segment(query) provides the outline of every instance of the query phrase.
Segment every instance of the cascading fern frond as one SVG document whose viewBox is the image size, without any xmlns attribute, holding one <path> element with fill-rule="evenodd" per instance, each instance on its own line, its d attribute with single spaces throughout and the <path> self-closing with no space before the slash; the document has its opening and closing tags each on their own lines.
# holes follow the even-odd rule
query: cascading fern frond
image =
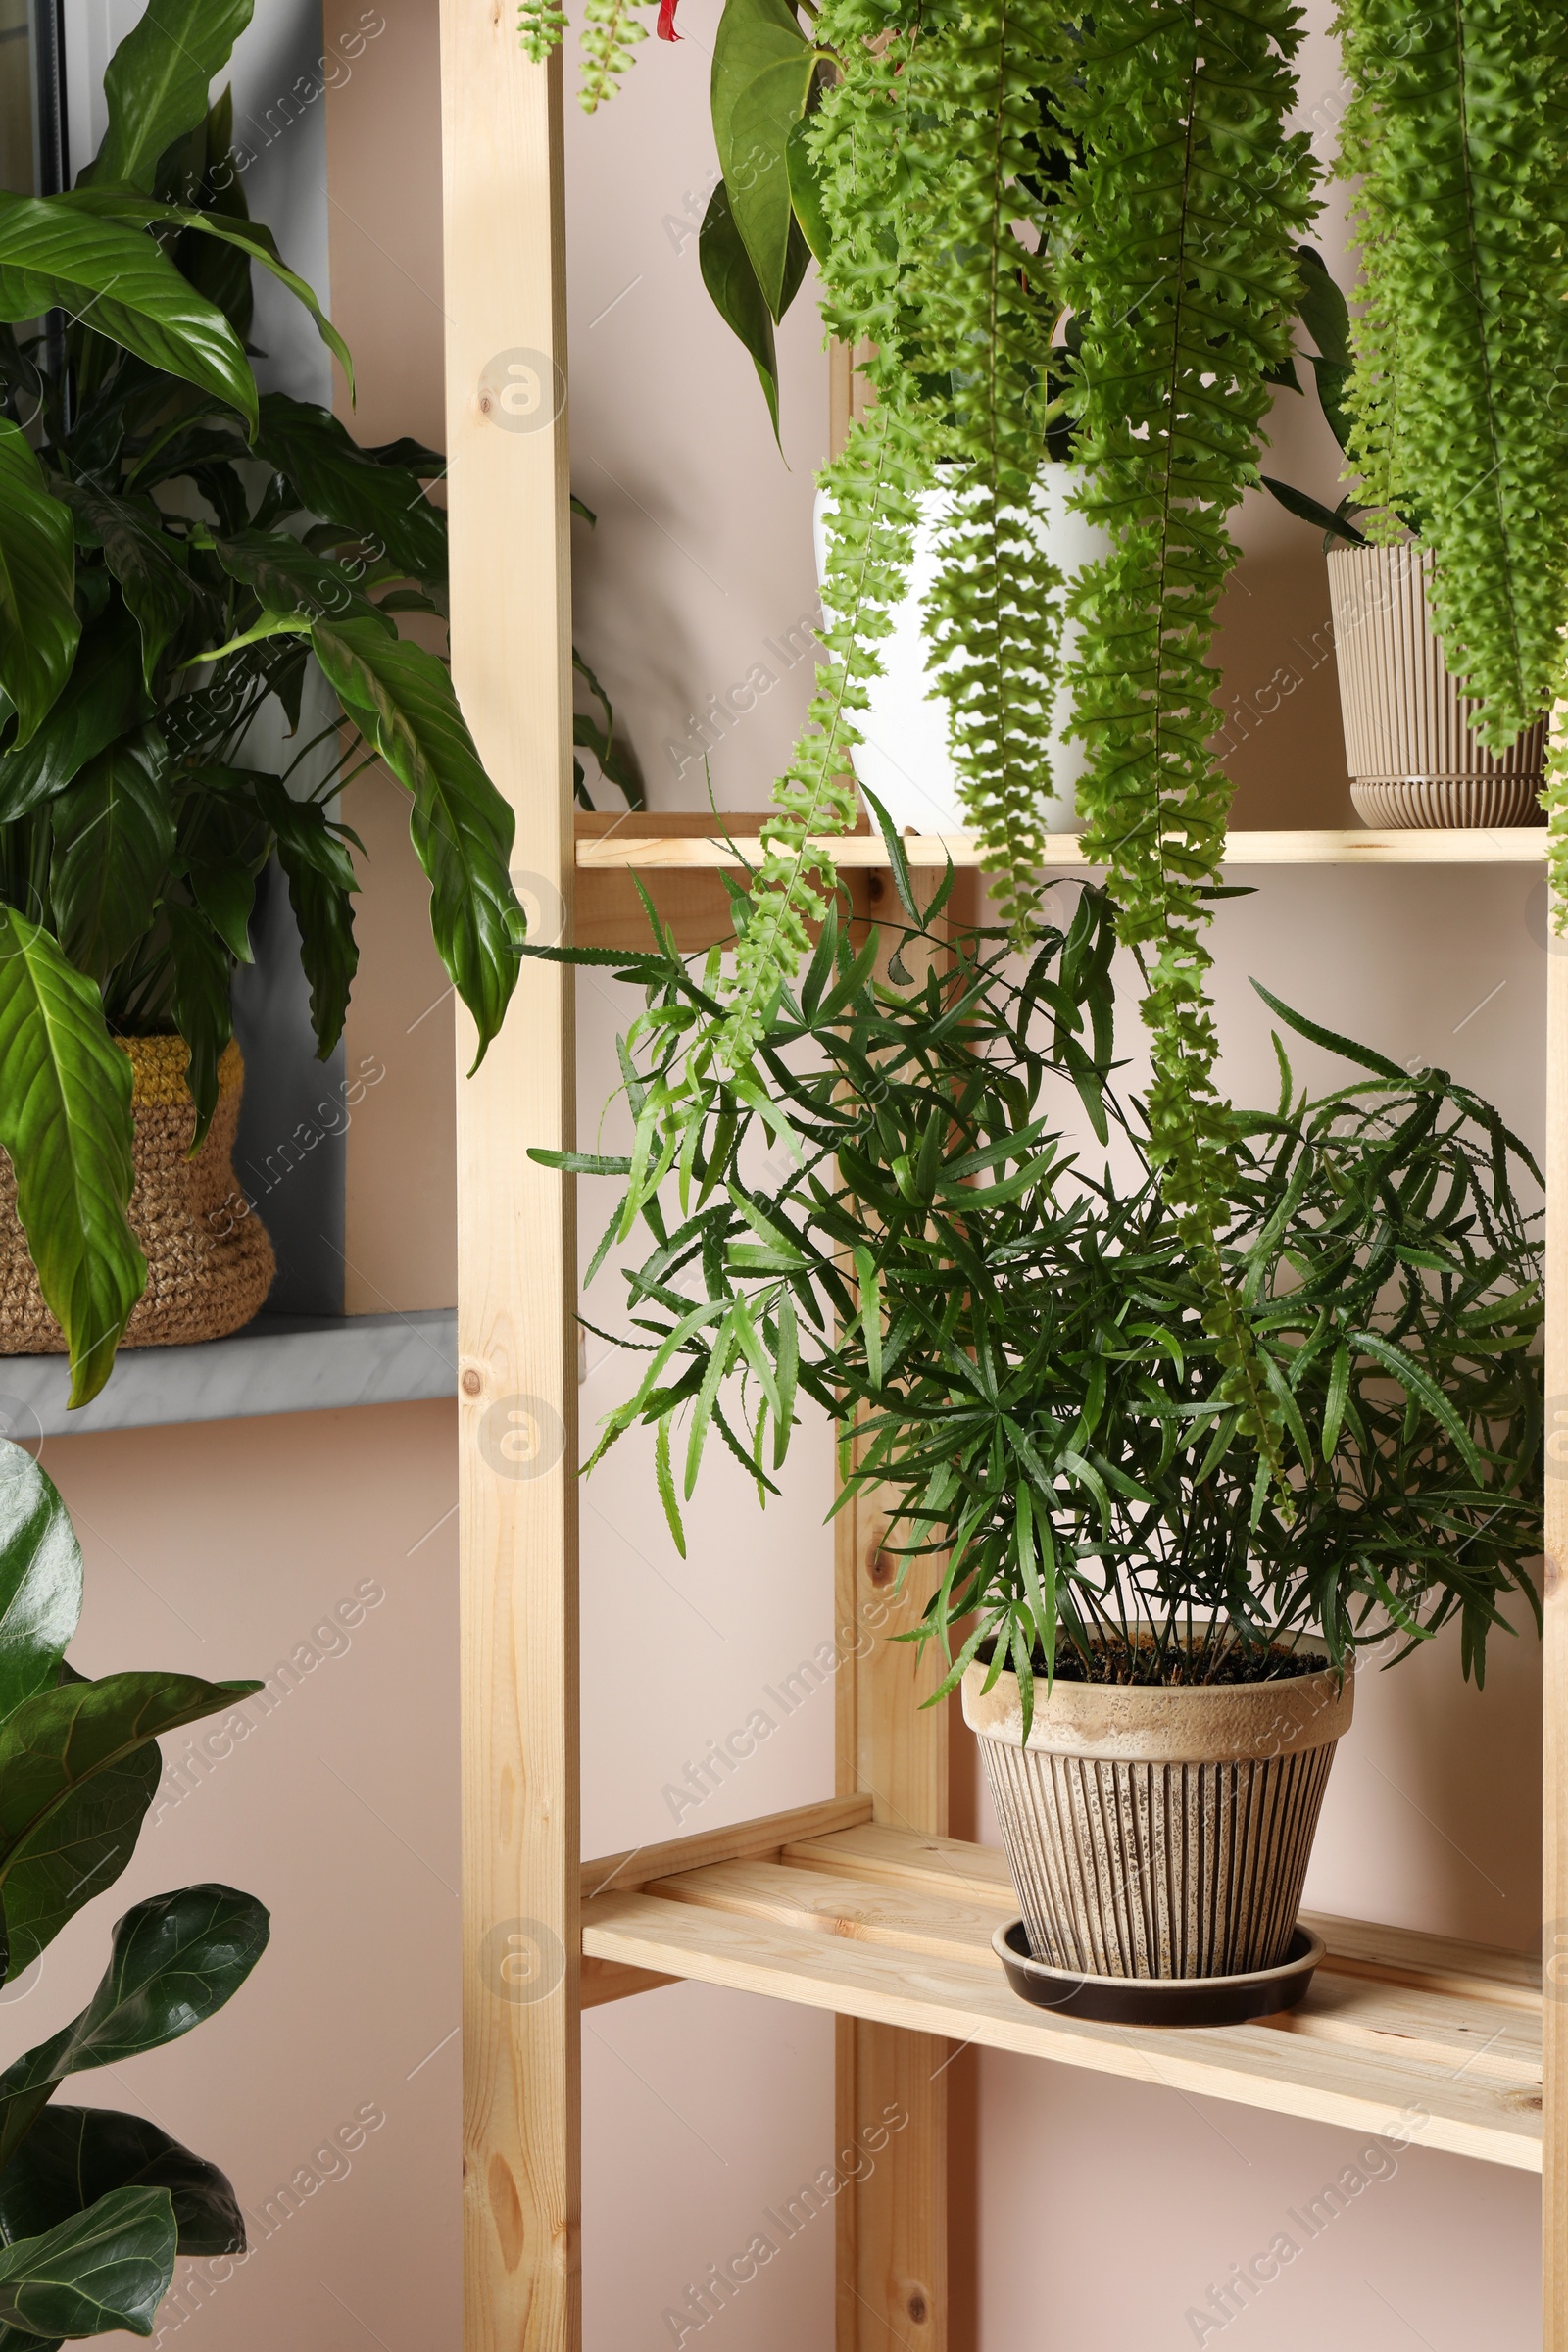
<svg viewBox="0 0 1568 2352">
<path fill-rule="evenodd" d="M 719 1059 L 737 1070 L 749 1061 L 779 995 L 810 948 L 808 925 L 822 919 L 837 877 L 831 856 L 808 843 L 852 827 L 858 808 L 848 756 L 859 739 L 853 712 L 867 706 L 866 682 L 879 670 L 877 647 L 892 627 L 892 609 L 903 594 L 912 548 L 919 462 L 913 434 L 895 398 L 881 401 L 855 424 L 843 451 L 821 476 L 834 504 L 819 639 L 826 654 L 804 731 L 772 795 L 776 814 L 766 821 L 716 1046 Z"/>
<path fill-rule="evenodd" d="M 591 113 L 616 93 L 622 74 L 631 66 L 633 50 L 648 36 L 639 0 L 585 0 L 581 22 L 582 70 L 578 95 L 583 112 Z M 544 63 L 559 45 L 568 20 L 554 0 L 518 0 L 518 25 L 524 54 L 535 64 Z"/>
<path fill-rule="evenodd" d="M 1113 553 L 1082 575 L 1073 603 L 1087 623 L 1072 669 L 1077 727 L 1091 753 L 1079 793 L 1087 857 L 1107 864 L 1120 936 L 1143 960 L 1153 1073 L 1147 1109 L 1153 1156 L 1204 1291 L 1207 1318 L 1240 1425 L 1276 1461 L 1281 1414 L 1217 1248 L 1227 1192 L 1228 1113 L 1212 1079 L 1218 1045 L 1205 994 L 1207 892 L 1218 881 L 1232 789 L 1206 745 L 1217 729 L 1216 672 L 1209 662 L 1219 596 L 1237 557 L 1225 518 L 1256 477 L 1255 454 L 1269 396 L 1268 371 L 1287 356 L 1298 287 L 1295 252 L 1313 212 L 1308 142 L 1283 129 L 1294 99 L 1302 11 L 1290 0 L 1102 0 L 1060 74 L 1063 121 L 1084 145 L 1070 187 L 1064 291 L 1080 317 L 1079 449 L 1091 478 L 1081 504 L 1114 535 Z"/>
<path fill-rule="evenodd" d="M 1361 261 L 1350 454 L 1369 503 L 1415 515 L 1433 554 L 1435 613 L 1448 667 L 1479 703 L 1474 727 L 1494 750 L 1506 747 L 1546 709 L 1558 666 L 1558 641 L 1568 613 L 1568 36 L 1561 0 L 1454 0 L 1416 15 L 1403 0 L 1344 0 L 1338 24 L 1355 95 L 1345 119 L 1339 173 L 1360 178 L 1356 220 Z M 1397 522 L 1384 515 L 1380 536 L 1399 536 Z"/>
<path fill-rule="evenodd" d="M 1041 93 L 1060 47 L 1061 10 L 1050 0 L 962 1 L 922 14 L 920 42 L 906 71 L 906 104 L 915 126 L 906 147 L 914 190 L 908 208 L 905 298 L 919 322 L 918 370 L 944 387 L 928 429 L 945 467 L 944 510 L 937 535 L 940 570 L 924 609 L 937 691 L 948 705 L 950 742 L 963 801 L 1004 916 L 1020 946 L 1029 940 L 1040 898 L 1045 805 L 1052 788 L 1045 749 L 1058 678 L 1064 577 L 1046 550 L 1038 520 L 1040 469 L 1046 454 L 1047 359 L 1060 308 L 1052 271 L 1050 180 L 1043 176 Z"/>
</svg>

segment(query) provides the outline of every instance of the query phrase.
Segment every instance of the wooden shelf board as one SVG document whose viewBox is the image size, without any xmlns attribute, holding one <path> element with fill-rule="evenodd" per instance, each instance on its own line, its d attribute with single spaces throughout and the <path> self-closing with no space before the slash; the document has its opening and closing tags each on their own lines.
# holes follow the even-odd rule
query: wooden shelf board
<svg viewBox="0 0 1568 2352">
<path fill-rule="evenodd" d="M 834 2012 L 1385 2135 L 1530 2171 L 1542 2166 L 1540 1972 L 1528 1958 L 1358 1922 L 1314 1918 L 1330 1948 L 1302 2007 L 1283 2017 L 1226 2029 L 1129 2029 L 1075 2021 L 1031 2008 L 1012 1993 L 989 1943 L 996 1925 L 1017 1913 L 1003 1855 L 990 1848 L 865 1824 L 785 1844 L 777 1860 L 746 1858 L 686 1870 L 631 1892 L 604 1894 L 584 1906 L 583 1953 L 662 1977 L 718 1984 Z"/>
<path fill-rule="evenodd" d="M 1545 828 L 1503 829 L 1291 831 L 1242 831 L 1229 836 L 1225 862 L 1234 865 L 1542 864 L 1546 855 Z M 581 816 L 577 819 L 576 861 L 578 873 L 742 871 L 743 859 L 719 834 L 713 817 L 630 812 L 620 817 Z M 942 869 L 950 856 L 956 868 L 977 868 L 981 857 L 972 834 L 906 834 L 903 839 L 911 869 Z M 888 868 L 888 852 L 879 834 L 862 831 L 823 842 L 841 870 Z M 1078 834 L 1047 836 L 1047 870 L 1086 870 Z M 762 817 L 739 814 L 722 820 L 737 842 L 756 840 Z"/>
</svg>

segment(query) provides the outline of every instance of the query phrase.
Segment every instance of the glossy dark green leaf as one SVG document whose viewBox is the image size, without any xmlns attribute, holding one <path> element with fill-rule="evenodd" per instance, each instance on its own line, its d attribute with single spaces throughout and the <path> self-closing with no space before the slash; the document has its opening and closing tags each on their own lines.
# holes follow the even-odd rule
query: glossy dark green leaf
<svg viewBox="0 0 1568 2352">
<path fill-rule="evenodd" d="M 1322 357 L 1348 369 L 1352 364 L 1349 312 L 1346 298 L 1320 255 L 1312 246 L 1299 246 L 1296 254 L 1302 289 L 1297 311 Z"/>
<path fill-rule="evenodd" d="M 704 217 L 699 239 L 700 263 L 705 285 L 721 317 L 749 351 L 767 403 L 776 440 L 779 432 L 778 374 L 772 318 L 746 247 L 735 224 L 723 180 L 714 189 Z"/>
<path fill-rule="evenodd" d="M 343 368 L 352 399 L 355 381 L 352 355 L 320 305 L 312 287 L 283 262 L 271 230 L 263 223 L 250 220 L 243 211 L 200 210 L 184 205 L 161 203 L 96 187 L 75 193 L 74 203 L 94 216 L 143 227 L 156 222 L 180 226 L 190 238 L 215 241 L 244 256 L 246 262 L 261 265 L 301 303 L 311 317 L 320 338 Z"/>
<path fill-rule="evenodd" d="M 326 410 L 270 392 L 263 397 L 258 451 L 291 482 L 305 508 L 373 549 L 384 550 L 394 563 L 416 578 L 440 581 L 446 577 L 447 547 L 445 517 L 429 502 L 416 476 L 365 457 L 340 422 Z"/>
<path fill-rule="evenodd" d="M 1261 484 L 1288 512 L 1323 530 L 1338 540 L 1356 546 L 1367 545 L 1366 538 L 1349 521 L 1309 495 L 1272 477 L 1261 475 Z"/>
<path fill-rule="evenodd" d="M 256 878 L 246 863 L 212 860 L 190 859 L 187 865 L 186 879 L 198 910 L 230 956 L 243 964 L 254 961 L 249 926 L 255 909 Z"/>
<path fill-rule="evenodd" d="M 1352 369 L 1349 366 L 1321 358 L 1314 358 L 1311 363 L 1324 416 L 1342 451 L 1348 450 L 1353 424 L 1348 398 Z"/>
<path fill-rule="evenodd" d="M 171 2283 L 178 2235 L 169 2191 L 151 2186 L 116 2190 L 41 2236 L 22 2239 L 0 2249 L 0 2323 L 29 2330 L 34 2337 L 85 2337 L 122 2328 L 140 2336 L 150 2335 L 157 2308 Z"/>
<path fill-rule="evenodd" d="M 478 1030 L 478 1060 L 499 1029 L 515 981 L 522 917 L 508 872 L 514 828 L 513 812 L 484 772 L 444 664 L 417 646 L 391 638 L 374 621 L 351 620 L 314 626 L 310 636 L 324 674 L 362 734 L 414 798 L 410 828 L 416 853 L 431 884 L 431 924 L 437 950 Z"/>
<path fill-rule="evenodd" d="M 768 310 L 775 320 L 783 317 L 789 237 L 794 214 L 786 150 L 790 133 L 802 118 L 817 63 L 816 52 L 803 34 L 790 0 L 727 0 L 715 39 L 711 78 L 711 113 L 720 168 L 733 217 Z"/>
<path fill-rule="evenodd" d="M 115 2110 L 50 2105 L 37 2119 L 23 2147 L 0 2175 L 0 2243 L 40 2235 L 119 2187 L 148 2187 L 166 2189 L 172 2198 L 181 2256 L 214 2256 L 245 2251 L 244 2220 L 229 2182 L 218 2168 L 190 2151 L 148 2119 Z"/>
<path fill-rule="evenodd" d="M 116 1882 L 129 1861 L 161 1778 L 162 1760 L 156 1741 L 147 1742 L 86 1783 L 16 1851 L 4 1884 L 4 1915 L 10 1942 L 9 1974 L 19 1978 L 75 1913 Z"/>
<path fill-rule="evenodd" d="M 0 1889 L 24 1847 L 88 1783 L 163 1734 L 205 1715 L 229 1709 L 262 1686 L 253 1681 L 210 1683 L 194 1677 L 157 1672 L 116 1674 L 95 1682 L 70 1682 L 26 1699 L 0 1728 Z"/>
<path fill-rule="evenodd" d="M 791 200 L 796 217 L 810 252 L 819 264 L 826 264 L 830 249 L 830 237 L 823 210 L 818 176 L 808 144 L 807 118 L 803 118 L 792 126 L 786 144 L 786 161 Z"/>
<path fill-rule="evenodd" d="M 0 823 L 10 823 L 65 788 L 92 758 L 152 713 L 142 671 L 140 639 L 135 625 L 122 605 L 114 604 L 83 634 L 71 674 L 54 707 L 25 746 L 0 756 Z"/>
<path fill-rule="evenodd" d="M 270 1914 L 254 1896 L 210 1883 L 148 1898 L 122 1917 L 114 1931 L 111 1961 L 90 2002 L 68 2026 L 16 2060 L 0 2076 L 0 2168 L 10 2163 L 56 2084 L 71 2074 L 123 2061 L 180 2037 L 220 2009 L 244 1982 L 268 1945 Z"/>
<path fill-rule="evenodd" d="M 23 1447 L 0 1441 L 0 1721 L 37 1691 L 52 1687 L 64 1651 L 75 1630 L 81 1607 L 82 1566 L 78 1545 L 67 1511 L 50 1477 Z"/>
<path fill-rule="evenodd" d="M 71 1353 L 73 1407 L 90 1400 L 108 1377 L 124 1324 L 146 1281 L 145 1261 L 124 1218 L 132 1187 L 131 1064 L 109 1036 L 97 986 L 70 963 L 52 936 L 16 910 L 0 906 L 0 1140 L 16 1170 L 19 1214 L 45 1299 L 64 1328 Z M 25 1704 L 47 1708 L 60 1694 L 47 1692 Z M 9 1727 L 0 1728 L 0 1753 Z"/>
<path fill-rule="evenodd" d="M 252 0 L 155 0 L 117 48 L 103 75 L 109 126 L 86 177 L 99 186 L 116 183 L 150 191 L 160 157 L 183 133 L 206 122 L 211 82 L 228 61 L 235 42 L 252 19 Z"/>
<path fill-rule="evenodd" d="M 74 782 L 49 804 L 52 838 L 50 892 L 57 934 L 72 961 L 100 982 L 151 926 L 164 892 L 176 833 L 167 779 L 167 751 L 157 728 L 145 725 L 121 738 L 84 766 Z"/>
<path fill-rule="evenodd" d="M 310 986 L 312 1021 L 320 1059 L 328 1056 L 340 1037 L 359 957 L 353 919 L 353 899 L 359 889 L 348 848 L 318 804 L 294 802 L 282 784 L 270 779 L 257 793 L 273 830 L 278 862 L 284 874 L 301 940 L 301 960 Z"/>
<path fill-rule="evenodd" d="M 329 556 L 318 553 L 283 531 L 266 532 L 253 530 L 215 542 L 215 551 L 226 573 L 254 593 L 265 610 L 283 613 L 299 612 L 319 619 L 369 618 L 395 636 L 395 625 L 366 594 L 354 569 Z"/>
<path fill-rule="evenodd" d="M 18 712 L 17 744 L 24 744 L 38 726 L 70 672 L 81 628 L 74 598 L 74 557 L 69 514 L 52 494 L 29 444 L 18 425 L 0 416 L 0 686 Z"/>
<path fill-rule="evenodd" d="M 190 1050 L 185 1080 L 197 1112 L 191 1150 L 198 1148 L 208 1132 L 219 1099 L 219 1061 L 232 1035 L 232 979 L 228 948 L 202 910 L 172 901 L 165 907 L 174 967 L 173 1011 L 175 1026 Z"/>
<path fill-rule="evenodd" d="M 252 427 L 256 418 L 256 390 L 248 360 L 227 319 L 189 285 L 149 235 L 74 206 L 73 197 L 24 198 L 0 191 L 0 318 L 21 321 L 59 306 L 157 368 L 194 384 L 236 409 Z"/>
<path fill-rule="evenodd" d="M 163 529 L 159 512 L 151 499 L 112 497 L 88 481 L 61 485 L 60 496 L 76 517 L 78 538 L 103 549 L 107 566 L 120 585 L 125 603 L 141 633 L 144 677 L 150 688 L 157 658 L 192 608 L 193 592 L 185 567 L 183 546 Z"/>
</svg>

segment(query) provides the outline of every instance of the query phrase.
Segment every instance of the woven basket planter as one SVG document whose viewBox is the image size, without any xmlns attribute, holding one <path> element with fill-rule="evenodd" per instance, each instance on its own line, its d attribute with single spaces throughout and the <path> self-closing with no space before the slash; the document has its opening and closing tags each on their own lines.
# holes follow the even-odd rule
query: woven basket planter
<svg viewBox="0 0 1568 2352">
<path fill-rule="evenodd" d="M 1016 1678 L 1007 1672 L 985 1693 L 986 1667 L 976 1662 L 961 1684 L 965 1720 L 977 1736 L 1031 1950 L 1053 1967 L 1133 1979 L 1212 1978 L 1279 1965 L 1291 1938 L 1335 1744 L 1351 1722 L 1353 1681 L 1332 1669 L 1269 1683 L 1182 1688 L 1054 1682 L 1048 1698 L 1041 1685 L 1027 1743 Z"/>
<path fill-rule="evenodd" d="M 129 1318 L 124 1347 L 184 1344 L 220 1337 L 247 1323 L 266 1299 L 275 1268 L 271 1245 L 235 1180 L 231 1162 L 242 1090 L 244 1062 L 232 1041 L 220 1061 L 220 1099 L 208 1135 L 194 1158 L 188 1157 L 196 1116 L 184 1080 L 188 1050 L 177 1036 L 117 1040 L 133 1064 L 134 1185 L 127 1215 L 149 1265 L 147 1287 Z M 63 1353 L 65 1337 L 43 1299 L 17 1216 L 15 1172 L 0 1151 L 0 1354 Z"/>
<path fill-rule="evenodd" d="M 1402 545 L 1336 548 L 1327 556 L 1336 656 L 1352 802 L 1366 823 L 1387 828 L 1510 827 L 1542 822 L 1538 802 L 1545 767 L 1546 720 L 1527 729 L 1505 753 L 1493 754 L 1474 737 L 1466 720 L 1471 707 L 1446 669 L 1431 618 L 1427 590 L 1433 563 L 1431 551 Z"/>
</svg>

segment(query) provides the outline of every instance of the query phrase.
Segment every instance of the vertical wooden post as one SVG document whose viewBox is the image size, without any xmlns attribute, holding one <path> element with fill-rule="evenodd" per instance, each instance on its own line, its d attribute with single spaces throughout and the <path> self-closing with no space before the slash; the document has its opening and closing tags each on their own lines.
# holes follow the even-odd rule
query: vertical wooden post
<svg viewBox="0 0 1568 2352">
<path fill-rule="evenodd" d="M 1545 1291 L 1545 1566 L 1544 1693 L 1544 2352 L 1568 2352 L 1568 940 L 1559 939 L 1552 925 L 1555 906 L 1548 888 Z"/>
<path fill-rule="evenodd" d="M 562 968 L 525 961 L 505 1027 L 475 1078 L 458 1078 L 460 1473 L 463 1679 L 464 2352 L 575 2352 L 580 2340 L 575 1348 L 567 1337 L 577 1282 L 569 1186 L 525 1158 L 525 1146 L 570 1144 L 573 1075 L 570 984 Z M 561 73 L 521 57 L 514 11 L 484 0 L 441 0 L 452 642 L 455 684 L 487 769 L 517 813 L 514 875 L 543 933 L 558 938 L 568 925 L 572 887 Z M 459 1070 L 472 1060 L 472 1025 L 459 1011 Z"/>
<path fill-rule="evenodd" d="M 871 2169 L 837 2204 L 837 2352 L 890 2352 L 893 2345 L 948 2352 L 946 2147 L 949 2046 L 944 2038 L 840 2017 L 836 2041 L 836 2103 L 839 2151 L 851 2151 L 861 2132 L 894 2130 Z M 949 1722 L 945 1711 L 920 1712 L 919 1702 L 938 1678 L 936 1661 L 887 1638 L 918 1617 L 923 1596 L 914 1578 L 894 1600 L 898 1562 L 885 1550 L 886 1522 L 872 1495 L 861 1495 L 838 1516 L 836 1543 L 837 1642 L 852 1655 L 837 1677 L 837 1793 L 869 1792 L 878 1823 L 938 1835 L 947 1833 Z M 871 874 L 858 911 L 902 920 L 890 884 Z M 919 872 L 912 877 L 917 902 L 932 894 L 941 876 Z"/>
</svg>

